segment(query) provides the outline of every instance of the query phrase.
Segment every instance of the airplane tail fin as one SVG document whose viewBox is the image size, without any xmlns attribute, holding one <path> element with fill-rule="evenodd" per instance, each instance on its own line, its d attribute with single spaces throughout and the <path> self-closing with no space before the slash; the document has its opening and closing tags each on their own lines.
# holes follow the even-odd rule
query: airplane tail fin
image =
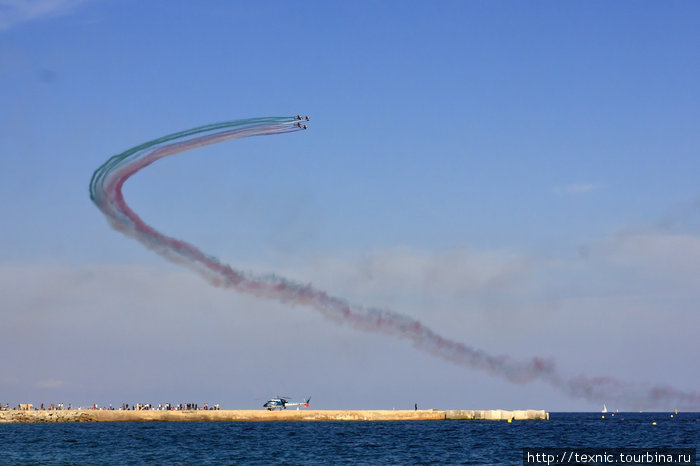
<svg viewBox="0 0 700 466">
<path fill-rule="evenodd" d="M 306 399 L 305 403 L 305 407 L 309 407 L 310 400 L 310 396 Z"/>
</svg>

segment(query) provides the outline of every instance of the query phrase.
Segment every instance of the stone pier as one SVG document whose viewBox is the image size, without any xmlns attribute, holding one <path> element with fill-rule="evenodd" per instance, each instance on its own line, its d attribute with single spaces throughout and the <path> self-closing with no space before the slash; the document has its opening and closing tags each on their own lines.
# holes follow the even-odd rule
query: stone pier
<svg viewBox="0 0 700 466">
<path fill-rule="evenodd" d="M 278 411 L 254 410 L 181 410 L 177 411 L 155 410 L 96 410 L 92 409 L 80 410 L 12 410 L 0 411 L 0 422 L 38 423 L 57 422 L 186 422 L 255 422 L 288 421 L 416 421 L 439 420 L 494 420 L 498 421 L 549 420 L 549 413 L 542 410 L 415 410 L 314 410 L 304 409 L 296 410 L 290 409 Z"/>
</svg>

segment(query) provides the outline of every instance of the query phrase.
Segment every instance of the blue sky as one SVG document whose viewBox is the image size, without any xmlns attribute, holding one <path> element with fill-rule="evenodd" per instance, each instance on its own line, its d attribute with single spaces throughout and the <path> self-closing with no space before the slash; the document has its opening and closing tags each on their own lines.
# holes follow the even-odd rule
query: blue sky
<svg viewBox="0 0 700 466">
<path fill-rule="evenodd" d="M 405 342 L 340 327 L 303 308 L 293 309 L 215 289 L 110 229 L 87 195 L 90 175 L 108 157 L 144 141 L 201 124 L 254 116 L 308 114 L 312 119 L 309 132 L 231 142 L 164 160 L 134 177 L 124 188 L 128 203 L 150 224 L 238 267 L 259 272 L 274 271 L 365 305 L 385 306 L 420 320 L 441 334 L 496 354 L 554 357 L 564 373 L 617 376 L 621 379 L 698 391 L 697 342 L 700 264 L 699 121 L 698 3 L 691 2 L 252 2 L 20 1 L 0 1 L 0 216 L 0 320 L 11 337 L 0 342 L 4 362 L 0 401 L 93 403 L 206 401 L 236 408 L 257 407 L 261 398 L 281 392 L 300 397 L 312 393 L 320 408 L 444 407 L 597 410 L 600 403 L 569 399 L 540 383 L 518 386 L 423 355 Z"/>
</svg>

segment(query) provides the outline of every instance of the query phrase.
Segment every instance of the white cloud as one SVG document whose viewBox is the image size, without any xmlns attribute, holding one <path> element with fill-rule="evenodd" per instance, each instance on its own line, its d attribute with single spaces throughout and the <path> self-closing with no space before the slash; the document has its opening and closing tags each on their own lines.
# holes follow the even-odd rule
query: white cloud
<svg viewBox="0 0 700 466">
<path fill-rule="evenodd" d="M 63 387 L 66 383 L 62 380 L 52 378 L 50 379 L 41 380 L 36 382 L 36 387 L 42 389 L 53 389 Z"/>
<path fill-rule="evenodd" d="M 576 195 L 586 193 L 598 189 L 598 186 L 594 184 L 579 183 L 577 184 L 573 184 L 562 186 L 552 188 L 552 193 L 559 195 Z"/>
<path fill-rule="evenodd" d="M 325 287 L 360 288 L 363 293 L 375 294 L 419 291 L 425 293 L 439 293 L 464 294 L 496 289 L 511 285 L 525 275 L 531 264 L 528 256 L 508 251 L 496 251 L 482 252 L 465 249 L 456 249 L 435 253 L 424 250 L 405 248 L 393 248 L 357 255 L 334 256 L 326 255 L 318 255 L 302 267 L 302 273 Z"/>
<path fill-rule="evenodd" d="M 228 407 L 257 407 L 255 399 L 282 390 L 296 396 L 314 395 L 322 408 L 337 407 L 337 398 L 345 400 L 345 407 L 383 407 L 396 399 L 384 394 L 403 391 L 408 382 L 415 400 L 437 399 L 436 407 L 460 406 L 459 393 L 444 389 L 446 379 L 453 385 L 470 384 L 470 397 L 477 406 L 504 403 L 520 409 L 524 403 L 555 409 L 595 409 L 537 386 L 518 386 L 461 368 L 419 352 L 405 342 L 336 325 L 304 307 L 293 308 L 210 286 L 192 273 L 165 264 L 161 270 L 140 266 L 49 267 L 0 265 L 0 322 L 4 331 L 0 346 L 6 368 L 4 398 L 32 402 L 115 403 L 141 401 L 171 401 L 182 398 L 222 402 Z M 698 287 L 685 286 L 687 298 L 676 300 L 677 274 L 699 276 L 700 238 L 690 237 L 646 237 L 607 240 L 587 258 L 553 261 L 508 251 L 475 251 L 459 249 L 437 253 L 403 247 L 356 255 L 319 255 L 302 264 L 288 264 L 268 269 L 296 281 L 305 282 L 362 306 L 383 306 L 418 319 L 442 335 L 494 354 L 511 354 L 514 358 L 553 357 L 564 372 L 627 377 L 633 380 L 695 386 L 698 378 L 684 371 L 698 350 L 691 336 L 698 323 L 695 308 Z M 415 382 L 415 372 L 426 370 L 434 376 Z M 655 270 L 653 276 L 631 275 L 629 270 Z M 640 372 L 641 366 L 653 368 L 647 375 Z M 53 400 L 43 400 L 49 387 Z M 633 294 L 623 288 L 633 282 Z M 624 293 L 608 293 L 621 287 Z"/>
<path fill-rule="evenodd" d="M 532 293 L 534 272 L 538 265 L 532 256 L 508 250 L 480 251 L 463 248 L 458 248 L 437 252 L 406 247 L 398 247 L 364 253 L 318 254 L 300 263 L 272 266 L 268 269 L 300 283 L 310 283 L 315 287 L 359 305 L 388 309 L 407 315 L 418 320 L 451 338 L 471 338 L 475 332 L 464 333 L 464 327 L 487 326 L 491 332 L 504 332 L 504 323 L 513 331 L 519 331 L 517 318 L 506 319 L 518 313 L 523 301 Z M 478 336 L 486 339 L 491 333 L 482 330 Z"/>
<path fill-rule="evenodd" d="M 34 20 L 66 14 L 87 0 L 0 0 L 0 30 L 7 30 L 21 23 Z"/>
<path fill-rule="evenodd" d="M 678 284 L 686 284 L 700 285 L 700 237 L 684 234 L 635 234 L 621 236 L 607 243 L 607 253 L 609 258 L 613 263 L 637 269 L 654 277 L 672 280 Z"/>
</svg>

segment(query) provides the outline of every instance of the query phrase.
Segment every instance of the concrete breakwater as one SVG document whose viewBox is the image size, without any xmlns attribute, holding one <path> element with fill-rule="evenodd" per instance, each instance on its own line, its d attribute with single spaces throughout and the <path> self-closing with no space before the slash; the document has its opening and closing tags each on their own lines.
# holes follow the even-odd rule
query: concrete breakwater
<svg viewBox="0 0 700 466">
<path fill-rule="evenodd" d="M 31 423 L 64 422 L 186 422 L 210 422 L 214 421 L 233 422 L 306 421 L 406 421 L 439 420 L 549 420 L 549 413 L 542 410 L 518 410 L 514 411 L 498 410 L 342 410 L 288 410 L 276 411 L 254 410 L 132 410 L 92 410 L 12 410 L 0 411 L 0 422 Z"/>
</svg>

